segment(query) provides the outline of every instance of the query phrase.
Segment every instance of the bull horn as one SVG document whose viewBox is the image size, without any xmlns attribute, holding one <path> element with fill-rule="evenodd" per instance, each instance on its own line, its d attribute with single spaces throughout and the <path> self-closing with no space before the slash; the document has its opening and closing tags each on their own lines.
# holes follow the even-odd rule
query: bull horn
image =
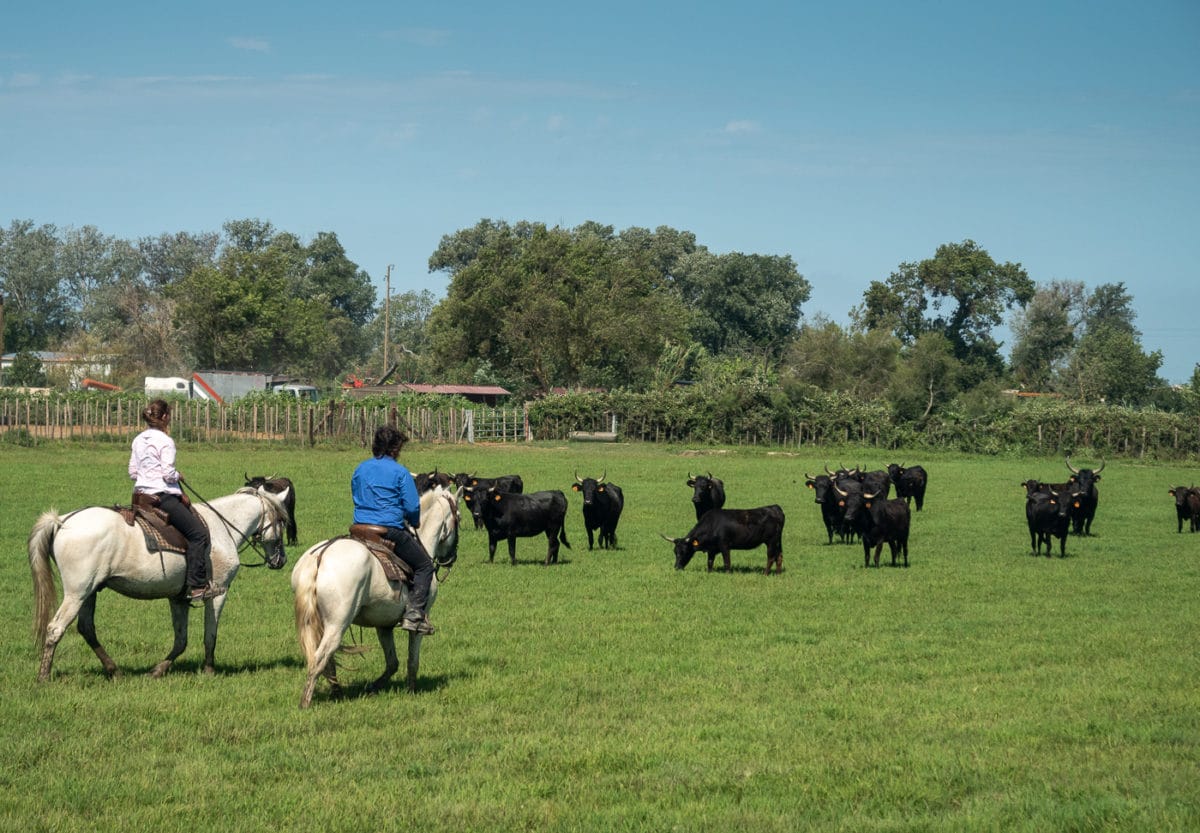
<svg viewBox="0 0 1200 833">
<path fill-rule="evenodd" d="M 244 470 L 244 480 L 248 483 L 251 479 L 248 474 Z"/>
<path fill-rule="evenodd" d="M 1095 474 L 1099 474 L 1103 469 L 1105 465 L 1105 461 L 1102 460 L 1100 466 L 1100 467 L 1095 470 Z"/>
<path fill-rule="evenodd" d="M 836 484 L 834 480 L 833 487 L 838 494 L 842 497 L 848 497 L 849 493 L 840 489 Z"/>
<path fill-rule="evenodd" d="M 824 466 L 825 472 L 831 477 L 835 475 L 835 472 L 834 472 L 829 469 L 827 464 L 823 464 Z"/>
<path fill-rule="evenodd" d="M 1072 467 L 1069 461 L 1069 454 L 1066 457 L 1066 467 L 1074 474 L 1078 475 L 1079 472 L 1077 468 Z"/>
<path fill-rule="evenodd" d="M 713 478 L 711 471 L 710 470 L 707 474 L 708 479 L 712 480 Z"/>
<path fill-rule="evenodd" d="M 575 474 L 575 479 L 577 483 L 581 484 L 584 482 L 583 481 L 579 476 L 576 469 Z"/>
<path fill-rule="evenodd" d="M 814 480 L 815 479 L 806 472 L 804 474 L 806 481 Z"/>
<path fill-rule="evenodd" d="M 868 494 L 864 493 L 863 496 L 864 500 L 872 500 L 877 497 L 880 493 L 879 491 L 875 491 L 877 492 Z"/>
<path fill-rule="evenodd" d="M 598 483 L 602 483 L 605 481 L 606 477 L 606 470 L 604 470 L 601 477 L 598 482 Z"/>
<path fill-rule="evenodd" d="M 679 540 L 676 538 L 669 537 L 661 533 L 659 533 L 662 538 L 667 541 L 671 543 L 675 543 Z"/>
</svg>

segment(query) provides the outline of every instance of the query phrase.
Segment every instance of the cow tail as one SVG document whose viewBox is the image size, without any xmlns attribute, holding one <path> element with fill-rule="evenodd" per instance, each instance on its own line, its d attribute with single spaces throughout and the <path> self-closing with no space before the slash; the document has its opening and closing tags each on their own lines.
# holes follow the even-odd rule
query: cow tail
<svg viewBox="0 0 1200 833">
<path fill-rule="evenodd" d="M 317 579 L 320 563 L 320 553 L 315 553 L 313 557 L 297 565 L 295 597 L 295 619 L 301 648 L 308 669 L 311 674 L 316 660 L 316 652 L 324 634 L 324 623 L 319 610 L 317 595 Z"/>
<path fill-rule="evenodd" d="M 45 642 L 49 621 L 57 601 L 53 575 L 50 565 L 54 537 L 63 524 L 63 519 L 52 509 L 41 515 L 33 527 L 28 540 L 28 556 L 32 576 L 34 597 L 33 634 L 35 645 L 40 649 Z"/>
<path fill-rule="evenodd" d="M 565 523 L 560 527 L 559 538 L 560 542 L 564 545 L 569 549 L 571 549 L 571 546 L 566 536 Z"/>
</svg>

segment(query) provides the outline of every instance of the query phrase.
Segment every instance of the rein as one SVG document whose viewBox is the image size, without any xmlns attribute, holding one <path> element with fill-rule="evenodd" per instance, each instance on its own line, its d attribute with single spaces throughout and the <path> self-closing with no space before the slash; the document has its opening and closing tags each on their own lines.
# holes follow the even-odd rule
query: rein
<svg viewBox="0 0 1200 833">
<path fill-rule="evenodd" d="M 262 562 L 249 564 L 239 561 L 240 566 L 251 568 L 263 566 L 269 564 L 269 560 L 264 552 L 259 546 L 257 539 L 259 533 L 249 534 L 243 533 L 217 510 L 186 481 L 180 480 L 181 485 L 194 495 L 196 499 L 214 513 L 232 535 L 235 533 L 241 536 L 242 540 L 236 550 L 239 555 L 248 547 L 254 550 L 262 560 Z M 264 508 L 264 517 L 267 513 L 268 508 L 265 497 L 256 494 Z"/>
</svg>

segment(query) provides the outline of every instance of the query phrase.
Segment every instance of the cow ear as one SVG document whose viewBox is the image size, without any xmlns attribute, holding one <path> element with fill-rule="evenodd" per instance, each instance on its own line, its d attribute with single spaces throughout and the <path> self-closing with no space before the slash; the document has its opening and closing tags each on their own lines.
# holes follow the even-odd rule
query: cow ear
<svg viewBox="0 0 1200 833">
<path fill-rule="evenodd" d="M 578 484 L 573 484 L 571 487 L 573 491 L 577 491 L 576 492 L 580 491 L 580 488 Z"/>
<path fill-rule="evenodd" d="M 478 484 L 478 480 L 477 479 L 473 479 L 470 481 L 470 485 L 475 486 L 479 485 Z"/>
<path fill-rule="evenodd" d="M 873 502 L 869 501 L 865 501 L 864 504 L 865 508 L 871 508 Z"/>
<path fill-rule="evenodd" d="M 813 483 L 809 482 L 807 483 L 806 484 L 806 488 L 810 489 L 814 489 L 814 487 Z"/>
<path fill-rule="evenodd" d="M 692 546 L 698 548 L 700 544 L 699 540 L 697 539 L 693 539 L 691 543 L 692 543 Z"/>
<path fill-rule="evenodd" d="M 597 491 L 600 493 L 604 493 L 606 488 L 602 485 L 601 485 L 597 487 Z"/>
<path fill-rule="evenodd" d="M 494 495 L 494 501 L 499 502 L 501 499 L 501 495 L 498 493 Z"/>
</svg>

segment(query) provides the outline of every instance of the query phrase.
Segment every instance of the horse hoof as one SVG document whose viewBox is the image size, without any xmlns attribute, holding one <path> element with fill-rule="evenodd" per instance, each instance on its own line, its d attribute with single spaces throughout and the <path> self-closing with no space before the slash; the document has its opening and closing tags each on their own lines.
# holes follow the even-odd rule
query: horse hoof
<svg viewBox="0 0 1200 833">
<path fill-rule="evenodd" d="M 170 660 L 161 662 L 153 668 L 149 675 L 151 678 L 156 679 L 160 678 L 168 671 L 171 666 Z"/>
</svg>

